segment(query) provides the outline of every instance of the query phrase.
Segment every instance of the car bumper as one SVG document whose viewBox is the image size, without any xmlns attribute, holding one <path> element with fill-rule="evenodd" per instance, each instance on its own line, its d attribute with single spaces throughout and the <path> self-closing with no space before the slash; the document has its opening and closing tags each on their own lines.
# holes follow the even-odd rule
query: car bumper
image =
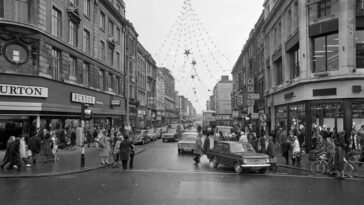
<svg viewBox="0 0 364 205">
<path fill-rule="evenodd" d="M 268 167 L 271 165 L 269 164 L 244 164 L 240 166 L 243 168 L 255 168 Z"/>
</svg>

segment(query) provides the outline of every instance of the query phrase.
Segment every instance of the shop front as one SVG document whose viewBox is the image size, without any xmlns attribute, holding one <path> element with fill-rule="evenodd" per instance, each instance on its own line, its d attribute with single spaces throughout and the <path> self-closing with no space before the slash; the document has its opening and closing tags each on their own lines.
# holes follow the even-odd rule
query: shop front
<svg viewBox="0 0 364 205">
<path fill-rule="evenodd" d="M 37 128 L 53 131 L 58 134 L 63 130 L 71 130 L 80 125 L 81 103 L 89 105 L 88 109 L 92 110 L 92 119 L 85 122 L 85 129 L 93 129 L 93 127 L 104 127 L 108 128 L 122 124 L 122 116 L 125 115 L 125 99 L 120 97 L 77 86 L 55 81 L 45 78 L 33 76 L 24 76 L 8 74 L 2 74 L 0 77 L 0 90 L 0 109 L 2 112 L 0 114 L 0 147 L 4 149 L 7 139 L 11 136 L 23 136 L 28 137 L 34 135 Z M 111 100 L 118 100 L 121 106 L 115 107 L 111 106 Z"/>
<path fill-rule="evenodd" d="M 352 87 L 357 85 L 360 81 L 345 82 L 335 82 L 335 87 L 332 87 L 333 83 L 318 83 L 314 85 L 307 85 L 295 88 L 276 94 L 272 97 L 268 97 L 270 105 L 274 104 L 270 114 L 272 123 L 271 129 L 280 127 L 287 131 L 292 130 L 297 136 L 302 135 L 302 142 L 309 151 L 312 147 L 312 139 L 316 137 L 317 133 L 323 130 L 333 133 L 345 131 L 346 137 L 350 137 L 352 129 L 358 130 L 364 122 L 364 92 L 355 92 Z"/>
</svg>

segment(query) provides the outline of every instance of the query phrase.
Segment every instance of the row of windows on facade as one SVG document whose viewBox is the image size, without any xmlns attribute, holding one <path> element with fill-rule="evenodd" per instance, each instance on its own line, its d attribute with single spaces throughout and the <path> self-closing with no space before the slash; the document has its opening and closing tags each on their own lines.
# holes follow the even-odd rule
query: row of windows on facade
<svg viewBox="0 0 364 205">
<path fill-rule="evenodd" d="M 53 7 L 52 12 L 51 34 L 57 37 L 62 38 L 62 17 L 61 12 L 57 9 Z M 78 24 L 70 19 L 69 22 L 69 31 L 68 40 L 69 44 L 74 45 L 72 46 L 78 47 Z M 83 51 L 90 54 L 91 48 L 90 50 L 91 44 L 90 46 L 91 40 L 90 33 L 87 29 L 83 29 Z M 106 62 L 106 44 L 104 40 L 100 40 L 100 59 L 102 62 Z M 108 65 L 114 66 L 114 49 L 112 46 L 108 46 L 107 52 L 108 60 Z M 109 36 L 114 36 L 113 33 L 114 23 L 109 19 Z M 105 25 L 101 23 L 105 21 L 105 14 L 100 11 L 100 25 L 101 30 L 103 30 L 103 25 Z M 117 34 L 116 42 L 120 44 L 121 38 L 121 33 L 120 28 L 117 27 Z M 116 64 L 117 68 L 120 68 L 120 53 L 116 51 Z"/>
<path fill-rule="evenodd" d="M 91 67 L 90 63 L 86 62 L 87 61 L 82 61 L 82 68 L 79 68 L 78 60 L 75 56 L 70 56 L 69 61 L 69 80 L 78 82 L 84 85 L 84 86 L 93 87 L 100 90 L 113 92 L 119 95 L 124 95 L 124 90 L 125 84 L 124 86 L 125 79 L 124 81 L 124 76 L 118 76 L 104 70 L 100 68 L 95 68 Z M 63 68 L 62 61 L 62 51 L 56 48 L 52 48 L 52 78 L 56 80 L 61 80 L 62 66 Z M 95 71 L 91 70 L 93 69 L 98 69 Z M 97 76 L 91 76 L 95 74 Z"/>
<path fill-rule="evenodd" d="M 339 70 L 339 38 L 338 33 L 334 33 L 336 34 L 332 34 L 314 38 L 312 39 L 313 43 L 312 62 L 312 72 L 315 73 Z M 356 58 L 356 68 L 360 69 L 364 68 L 364 30 L 357 30 L 354 37 Z M 299 77 L 300 73 L 299 61 L 299 57 L 300 51 L 298 47 L 289 51 L 290 77 L 292 79 Z M 276 85 L 281 85 L 283 82 L 283 75 L 282 58 L 278 58 L 274 63 L 275 70 L 276 74 Z M 266 68 L 269 69 L 269 66 Z"/>
</svg>

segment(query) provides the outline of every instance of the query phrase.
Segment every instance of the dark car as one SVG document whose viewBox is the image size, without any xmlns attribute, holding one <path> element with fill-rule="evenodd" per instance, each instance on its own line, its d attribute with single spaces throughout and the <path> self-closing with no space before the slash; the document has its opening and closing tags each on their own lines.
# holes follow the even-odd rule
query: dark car
<svg viewBox="0 0 364 205">
<path fill-rule="evenodd" d="M 233 167 L 236 173 L 241 173 L 243 169 L 257 169 L 261 173 L 265 173 L 270 165 L 269 162 L 269 158 L 267 154 L 256 153 L 254 149 L 251 144 L 247 143 L 241 143 L 234 141 L 220 141 L 215 144 L 213 149 L 207 151 L 207 156 L 212 166 L 216 167 L 220 164 L 231 167 Z"/>
<path fill-rule="evenodd" d="M 174 141 L 174 142 L 178 141 L 179 138 L 178 137 L 177 130 L 175 129 L 169 128 L 166 133 L 162 134 L 162 142 L 169 141 Z"/>
</svg>

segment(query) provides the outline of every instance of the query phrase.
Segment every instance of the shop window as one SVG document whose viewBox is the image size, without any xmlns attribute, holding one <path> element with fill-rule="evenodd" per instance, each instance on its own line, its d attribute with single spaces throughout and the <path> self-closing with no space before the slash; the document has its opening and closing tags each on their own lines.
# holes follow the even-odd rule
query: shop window
<svg viewBox="0 0 364 205">
<path fill-rule="evenodd" d="M 315 104 L 311 105 L 311 115 L 312 123 L 313 127 L 317 127 L 322 130 L 322 129 L 329 128 L 332 130 L 336 127 L 338 132 L 343 131 L 343 105 L 340 103 L 325 103 L 321 104 Z"/>
<path fill-rule="evenodd" d="M 364 68 L 364 30 L 357 30 L 355 35 L 356 53 L 356 68 Z"/>
<path fill-rule="evenodd" d="M 276 120 L 276 126 L 283 128 L 284 130 L 287 129 L 287 107 L 285 106 L 281 106 L 283 107 L 277 107 L 276 110 L 276 116 L 275 114 Z"/>
<path fill-rule="evenodd" d="M 277 86 L 282 84 L 283 82 L 283 77 L 282 64 L 282 60 L 281 58 L 276 61 L 274 63 L 276 78 L 276 84 Z"/>
<path fill-rule="evenodd" d="M 51 26 L 51 34 L 56 37 L 61 38 L 62 30 L 62 17 L 61 13 L 57 8 L 53 7 L 52 9 Z"/>
<path fill-rule="evenodd" d="M 299 48 L 297 45 L 297 47 L 293 49 L 289 52 L 290 62 L 290 66 L 291 70 L 290 74 L 291 79 L 295 79 L 295 78 L 299 77 L 300 73 L 299 56 Z"/>
<path fill-rule="evenodd" d="M 362 103 L 353 103 L 352 106 L 352 110 L 353 128 L 356 130 L 360 129 L 361 125 L 363 125 L 364 123 L 364 102 L 360 102 Z"/>
<path fill-rule="evenodd" d="M 339 58 L 339 42 L 338 35 L 337 33 L 329 35 L 325 36 L 319 37 L 313 39 L 314 48 L 313 55 L 313 71 L 314 73 L 338 70 Z"/>
<path fill-rule="evenodd" d="M 305 105 L 303 104 L 299 104 L 297 105 L 290 105 L 289 108 L 289 122 L 290 130 L 300 131 L 304 130 L 306 126 L 305 115 Z"/>
</svg>

